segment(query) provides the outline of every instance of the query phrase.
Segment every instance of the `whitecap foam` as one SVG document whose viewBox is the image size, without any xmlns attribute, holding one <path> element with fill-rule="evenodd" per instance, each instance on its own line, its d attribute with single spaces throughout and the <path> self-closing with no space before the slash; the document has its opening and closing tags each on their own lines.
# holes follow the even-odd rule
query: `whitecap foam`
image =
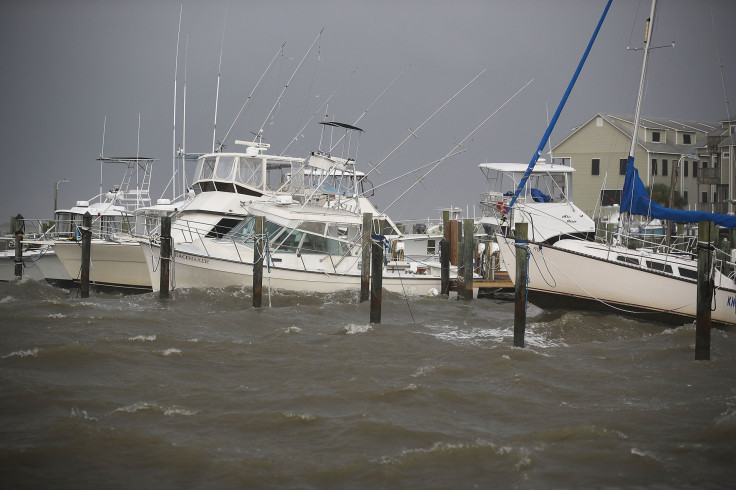
<svg viewBox="0 0 736 490">
<path fill-rule="evenodd" d="M 157 412 L 167 416 L 191 416 L 199 413 L 197 411 L 178 406 L 169 406 L 171 407 L 162 406 L 156 403 L 144 402 L 139 402 L 115 409 L 113 412 L 131 413 L 146 412 Z"/>
<path fill-rule="evenodd" d="M 165 356 L 170 356 L 175 354 L 180 355 L 181 355 L 181 350 L 177 348 L 170 348 L 165 350 L 161 353 Z"/>
<path fill-rule="evenodd" d="M 309 413 L 286 412 L 284 415 L 288 418 L 291 419 L 297 419 L 305 421 L 313 421 L 317 419 L 316 415 Z"/>
<path fill-rule="evenodd" d="M 156 336 L 155 334 L 151 335 L 141 335 L 133 336 L 128 338 L 129 341 L 155 341 L 157 337 Z"/>
<path fill-rule="evenodd" d="M 297 334 L 302 333 L 302 329 L 296 326 L 293 326 L 286 328 L 285 331 L 286 334 Z"/>
<path fill-rule="evenodd" d="M 365 333 L 373 329 L 372 325 L 364 325 L 350 324 L 344 327 L 344 332 L 349 335 Z"/>
<path fill-rule="evenodd" d="M 56 313 L 54 314 L 50 314 L 49 313 L 48 318 L 59 319 L 66 318 L 66 315 L 64 315 L 60 313 Z"/>
<path fill-rule="evenodd" d="M 34 347 L 33 349 L 23 350 L 11 352 L 11 353 L 4 356 L 3 355 L 3 359 L 7 358 L 16 357 L 22 358 L 29 357 L 37 357 L 40 348 Z"/>
<path fill-rule="evenodd" d="M 432 373 L 436 371 L 436 367 L 432 365 L 428 365 L 430 366 L 424 366 L 417 368 L 413 374 L 410 376 L 415 377 L 420 377 L 425 376 Z"/>
<path fill-rule="evenodd" d="M 85 420 L 93 421 L 97 421 L 97 418 L 89 416 L 86 410 L 81 410 L 75 407 L 71 407 L 71 417 L 73 418 L 77 418 Z"/>
</svg>

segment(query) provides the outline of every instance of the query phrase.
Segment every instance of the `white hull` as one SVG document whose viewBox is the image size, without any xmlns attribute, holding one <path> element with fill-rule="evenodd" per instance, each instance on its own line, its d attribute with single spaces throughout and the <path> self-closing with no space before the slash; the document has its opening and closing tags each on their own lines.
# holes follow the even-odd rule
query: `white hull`
<svg viewBox="0 0 736 490">
<path fill-rule="evenodd" d="M 630 312 L 635 309 L 691 318 L 696 318 L 697 294 L 697 281 L 670 275 L 639 266 L 632 266 L 616 260 L 619 253 L 614 249 L 608 261 L 603 254 L 609 249 L 606 245 L 589 242 L 578 242 L 575 250 L 546 245 L 529 244 L 529 291 L 543 293 L 598 302 L 602 305 L 614 305 L 611 311 Z M 712 306 L 711 321 L 727 324 L 736 324 L 736 289 L 732 280 L 717 273 L 715 296 Z M 516 281 L 515 257 L 516 253 L 514 240 L 499 236 L 498 241 L 512 281 Z"/>
<path fill-rule="evenodd" d="M 23 259 L 25 266 L 23 269 L 23 277 L 39 281 L 45 280 L 62 284 L 71 281 L 72 277 L 68 273 L 59 259 L 51 248 L 45 249 L 29 250 L 23 251 Z M 3 252 L 0 258 L 0 281 L 10 281 L 15 279 L 15 250 L 8 250 Z"/>
<path fill-rule="evenodd" d="M 140 290 L 151 290 L 151 281 L 141 244 L 137 242 L 111 242 L 93 241 L 91 245 L 90 258 L 90 282 L 99 285 Z M 81 244 L 74 241 L 56 242 L 54 248 L 66 271 L 75 279 L 79 279 L 81 267 Z"/>
<path fill-rule="evenodd" d="M 172 275 L 175 288 L 219 288 L 232 286 L 253 287 L 253 265 L 246 262 L 234 261 L 179 252 L 175 252 L 174 269 Z M 263 287 L 303 292 L 329 293 L 345 290 L 360 290 L 361 278 L 359 274 L 340 274 L 283 268 L 271 266 L 270 271 L 264 266 L 263 273 Z M 384 272 L 382 283 L 383 289 L 397 293 L 411 295 L 424 295 L 437 294 L 441 286 L 440 276 L 388 273 Z M 149 267 L 151 281 L 154 290 L 158 290 L 160 284 L 159 267 L 160 247 L 142 247 Z"/>
</svg>

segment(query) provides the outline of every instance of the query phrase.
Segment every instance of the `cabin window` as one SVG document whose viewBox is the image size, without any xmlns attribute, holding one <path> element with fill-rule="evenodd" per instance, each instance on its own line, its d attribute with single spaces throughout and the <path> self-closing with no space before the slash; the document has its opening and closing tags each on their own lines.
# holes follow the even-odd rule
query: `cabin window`
<svg viewBox="0 0 736 490">
<path fill-rule="evenodd" d="M 691 144 L 691 135 L 689 134 L 683 134 L 683 144 L 687 145 Z"/>
<path fill-rule="evenodd" d="M 657 159 L 652 159 L 651 164 L 651 172 L 653 176 L 656 176 L 658 173 L 658 164 Z"/>
<path fill-rule="evenodd" d="M 667 159 L 663 159 L 662 162 L 662 176 L 668 176 L 668 161 Z"/>
<path fill-rule="evenodd" d="M 211 238 L 221 238 L 229 232 L 242 221 L 238 218 L 223 218 L 207 233 L 206 237 Z"/>
<path fill-rule="evenodd" d="M 436 250 L 436 240 L 432 239 L 427 240 L 427 253 L 431 255 L 435 254 Z"/>
<path fill-rule="evenodd" d="M 678 267 L 679 272 L 680 276 L 690 279 L 697 280 L 698 277 L 697 270 L 691 269 L 690 268 Z"/>
<path fill-rule="evenodd" d="M 216 178 L 223 180 L 231 180 L 232 178 L 233 169 L 235 166 L 237 159 L 236 157 L 224 156 L 219 156 L 218 163 L 216 171 Z"/>
<path fill-rule="evenodd" d="M 201 174 L 198 179 L 211 179 L 214 175 L 215 168 L 216 164 L 216 157 L 209 157 L 204 160 L 202 167 Z"/>
<path fill-rule="evenodd" d="M 638 258 L 619 255 L 616 260 L 629 264 L 639 266 L 640 262 Z"/>
<path fill-rule="evenodd" d="M 628 159 L 620 159 L 620 163 L 619 174 L 622 175 L 626 175 L 626 171 Z"/>
<path fill-rule="evenodd" d="M 647 259 L 646 264 L 648 268 L 662 272 L 668 273 L 672 273 L 672 269 L 671 265 L 660 262 L 652 261 L 648 260 Z"/>
<path fill-rule="evenodd" d="M 591 174 L 592 175 L 599 175 L 600 173 L 600 159 L 592 159 Z"/>
<path fill-rule="evenodd" d="M 652 134 L 652 142 L 660 142 L 661 140 L 661 136 L 660 132 L 656 131 L 653 131 Z"/>
</svg>

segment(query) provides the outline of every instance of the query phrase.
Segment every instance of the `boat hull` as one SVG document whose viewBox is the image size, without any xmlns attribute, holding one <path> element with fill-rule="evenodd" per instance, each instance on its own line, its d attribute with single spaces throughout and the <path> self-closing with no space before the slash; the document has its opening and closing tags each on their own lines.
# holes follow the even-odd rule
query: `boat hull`
<svg viewBox="0 0 736 490">
<path fill-rule="evenodd" d="M 151 282 L 147 266 L 140 242 L 102 242 L 92 241 L 90 255 L 90 283 L 102 287 L 140 292 L 151 291 Z M 77 281 L 79 277 L 81 268 L 81 244 L 74 241 L 54 243 L 54 249 L 61 262 L 69 275 Z"/>
<path fill-rule="evenodd" d="M 46 281 L 54 285 L 64 287 L 71 285 L 73 282 L 71 277 L 53 250 L 49 247 L 45 247 L 39 249 L 25 250 L 23 253 L 23 261 L 24 265 L 22 273 L 24 278 L 39 281 Z M 1 253 L 0 258 L 0 281 L 10 281 L 16 279 L 15 272 L 15 250 L 8 250 Z"/>
<path fill-rule="evenodd" d="M 628 265 L 616 260 L 598 256 L 607 246 L 591 242 L 587 247 L 589 253 L 546 245 L 529 243 L 529 287 L 531 301 L 540 300 L 540 307 L 551 303 L 559 307 L 574 301 L 602 308 L 613 313 L 627 314 L 649 320 L 668 322 L 679 322 L 693 320 L 697 312 L 697 282 L 637 266 Z M 716 284 L 712 305 L 711 320 L 719 324 L 736 325 L 736 290 L 732 281 L 726 278 L 720 284 Z M 516 280 L 515 258 L 516 252 L 514 240 L 499 236 L 498 240 L 503 258 L 507 265 L 510 278 L 515 284 Z"/>
<path fill-rule="evenodd" d="M 173 282 L 176 288 L 220 288 L 233 286 L 246 287 L 253 287 L 253 263 L 204 256 L 176 251 L 174 258 Z M 263 270 L 263 285 L 270 288 L 302 292 L 331 293 L 346 290 L 361 290 L 361 274 L 351 273 L 339 274 L 295 269 L 272 266 Z M 434 295 L 440 290 L 441 280 L 439 276 L 398 273 L 384 273 L 382 280 L 383 289 L 400 294 L 415 295 Z M 160 259 L 160 248 L 156 246 L 142 247 L 149 270 L 151 283 L 154 290 L 158 290 L 160 283 L 159 269 Z"/>
</svg>

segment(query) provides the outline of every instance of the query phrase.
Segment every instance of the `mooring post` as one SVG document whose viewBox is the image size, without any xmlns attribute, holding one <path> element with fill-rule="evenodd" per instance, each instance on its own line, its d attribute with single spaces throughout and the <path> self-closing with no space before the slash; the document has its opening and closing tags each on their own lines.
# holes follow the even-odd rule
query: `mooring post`
<svg viewBox="0 0 736 490">
<path fill-rule="evenodd" d="M 255 216 L 255 231 L 253 269 L 253 307 L 260 308 L 262 303 L 262 289 L 264 253 L 266 240 L 265 235 L 265 216 Z"/>
<path fill-rule="evenodd" d="M 382 291 L 383 253 L 384 251 L 384 245 L 382 241 L 376 240 L 372 240 L 371 251 L 371 273 L 370 316 L 370 323 L 381 323 Z M 383 232 L 383 223 L 382 220 L 379 229 Z"/>
<path fill-rule="evenodd" d="M 90 269 L 91 255 L 92 220 L 92 217 L 88 210 L 83 217 L 83 224 L 81 232 L 82 242 L 82 257 L 80 283 L 81 283 L 80 292 L 81 298 L 89 298 L 89 292 Z"/>
<path fill-rule="evenodd" d="M 22 278 L 23 272 L 22 244 L 21 242 L 24 236 L 25 226 L 24 219 L 20 213 L 14 217 L 11 217 L 11 228 L 13 232 L 14 238 L 15 253 L 14 254 L 14 275 L 19 278 Z"/>
<path fill-rule="evenodd" d="M 525 343 L 526 309 L 528 269 L 528 223 L 516 223 L 515 230 L 516 266 L 515 295 L 514 339 L 514 346 L 523 348 Z"/>
<path fill-rule="evenodd" d="M 441 294 L 445 295 L 449 295 L 450 283 L 450 244 L 444 237 L 440 242 L 440 255 L 441 277 Z"/>
<path fill-rule="evenodd" d="M 161 221 L 160 244 L 160 299 L 167 299 L 171 296 L 169 292 L 170 286 L 170 273 L 172 249 L 171 230 L 171 217 L 167 215 L 162 217 Z"/>
<path fill-rule="evenodd" d="M 451 265 L 459 266 L 457 259 L 458 251 L 458 231 L 457 220 L 448 220 L 448 231 L 446 235 L 450 248 L 450 261 Z"/>
<path fill-rule="evenodd" d="M 711 238 L 711 222 L 702 221 L 698 223 L 698 242 L 697 247 L 698 269 L 696 324 L 695 360 L 710 360 L 710 355 L 711 303 L 712 297 L 712 290 L 711 273 L 712 269 Z"/>
<path fill-rule="evenodd" d="M 475 249 L 476 246 L 474 238 L 474 219 L 463 219 L 463 244 L 464 248 L 463 271 L 463 289 L 464 287 L 463 296 L 464 300 L 469 300 L 473 299 L 473 281 Z"/>
<path fill-rule="evenodd" d="M 371 248 L 372 218 L 372 213 L 363 213 L 362 238 L 361 277 L 361 282 L 360 303 L 364 302 L 368 300 L 370 296 L 370 280 Z"/>
</svg>

